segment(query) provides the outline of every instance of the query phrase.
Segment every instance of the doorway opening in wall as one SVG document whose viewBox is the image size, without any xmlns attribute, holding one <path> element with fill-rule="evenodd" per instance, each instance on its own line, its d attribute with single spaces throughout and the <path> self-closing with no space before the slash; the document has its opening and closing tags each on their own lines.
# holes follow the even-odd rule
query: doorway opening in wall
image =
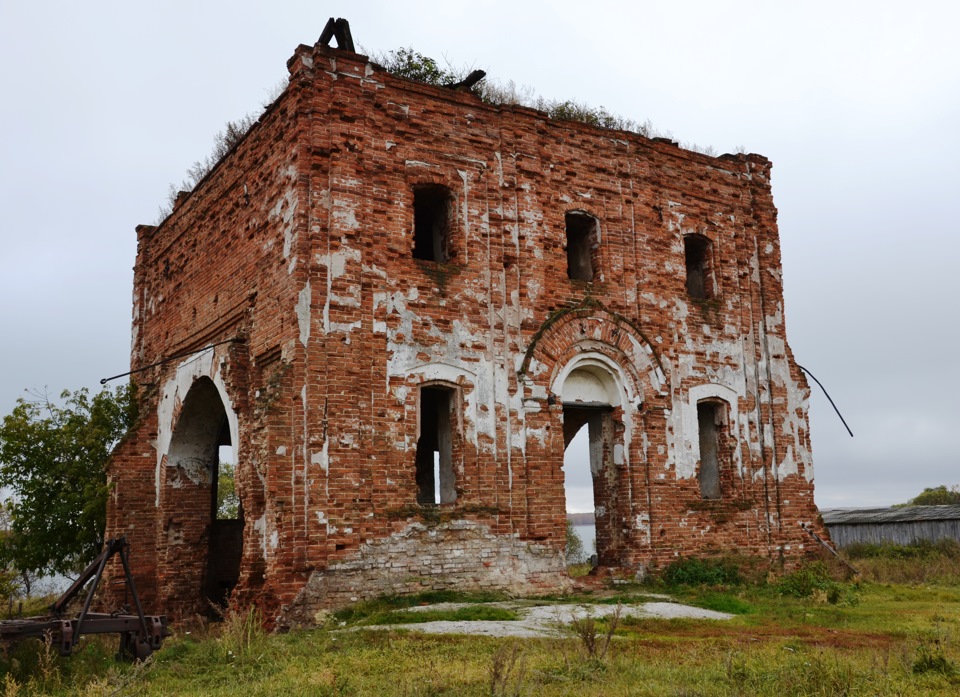
<svg viewBox="0 0 960 697">
<path fill-rule="evenodd" d="M 455 403 L 455 389 L 440 385 L 420 387 L 419 404 L 419 432 L 416 456 L 417 503 L 421 505 L 432 505 L 452 503 L 457 499 L 453 463 L 453 430 L 456 420 L 454 411 Z"/>
<path fill-rule="evenodd" d="M 573 574 L 583 573 L 596 566 L 602 556 L 604 535 L 598 535 L 598 527 L 602 528 L 605 523 L 602 518 L 605 511 L 604 488 L 600 479 L 604 466 L 604 461 L 609 452 L 608 442 L 611 408 L 606 406 L 593 407 L 564 405 L 564 488 L 567 523 L 567 565 Z"/>
<path fill-rule="evenodd" d="M 724 402 L 702 401 L 697 404 L 698 429 L 699 435 L 700 461 L 698 471 L 698 480 L 702 499 L 718 499 L 723 498 L 720 467 L 720 438 L 722 429 L 726 422 Z"/>
<path fill-rule="evenodd" d="M 214 381 L 205 377 L 196 380 L 188 392 L 172 435 L 167 460 L 169 470 L 167 488 L 169 515 L 167 522 L 167 562 L 179 570 L 169 594 L 196 597 L 198 611 L 209 611 L 211 605 L 224 606 L 239 579 L 244 522 L 242 506 L 235 486 L 236 459 L 226 410 Z"/>
<path fill-rule="evenodd" d="M 211 474 L 211 527 L 205 597 L 210 603 L 222 607 L 226 606 L 229 596 L 239 579 L 239 571 L 242 554 L 243 528 L 244 523 L 242 507 L 236 487 L 236 460 L 230 440 L 228 424 L 225 422 L 220 435 L 215 466 Z"/>
</svg>

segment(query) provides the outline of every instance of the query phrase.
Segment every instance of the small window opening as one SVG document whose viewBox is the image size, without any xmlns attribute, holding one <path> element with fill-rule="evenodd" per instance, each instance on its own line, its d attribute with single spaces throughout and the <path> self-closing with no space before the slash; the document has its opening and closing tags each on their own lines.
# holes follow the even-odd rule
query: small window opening
<svg viewBox="0 0 960 697">
<path fill-rule="evenodd" d="M 594 254 L 598 247 L 597 220 L 590 215 L 580 212 L 570 212 L 565 215 L 568 276 L 572 280 L 592 281 L 595 273 Z"/>
<path fill-rule="evenodd" d="M 235 483 L 236 465 L 232 445 L 219 445 L 216 487 L 215 514 L 216 520 L 237 520 L 240 516 L 240 502 Z"/>
<path fill-rule="evenodd" d="M 434 386 L 420 388 L 420 433 L 417 445 L 416 464 L 417 503 L 424 505 L 451 503 L 456 500 L 455 478 L 453 468 L 453 389 Z"/>
<path fill-rule="evenodd" d="M 684 239 L 686 274 L 686 287 L 688 295 L 692 298 L 703 300 L 710 299 L 713 295 L 713 284 L 712 271 L 710 267 L 710 240 L 700 235 L 688 235 Z"/>
<path fill-rule="evenodd" d="M 722 497 L 719 464 L 720 435 L 724 422 L 724 412 L 723 405 L 715 402 L 702 402 L 697 404 L 697 412 L 699 436 L 700 462 L 698 477 L 702 499 L 718 499 Z"/>
<path fill-rule="evenodd" d="M 450 258 L 450 236 L 453 207 L 450 189 L 442 186 L 425 186 L 414 189 L 414 240 L 413 257 L 417 259 L 438 262 L 447 262 Z"/>
</svg>

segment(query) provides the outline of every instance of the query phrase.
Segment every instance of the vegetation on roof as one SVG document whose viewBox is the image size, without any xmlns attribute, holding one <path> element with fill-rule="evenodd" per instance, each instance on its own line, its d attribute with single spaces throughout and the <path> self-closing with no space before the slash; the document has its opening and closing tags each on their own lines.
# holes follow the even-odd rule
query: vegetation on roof
<svg viewBox="0 0 960 697">
<path fill-rule="evenodd" d="M 613 113 L 602 106 L 593 107 L 576 100 L 550 100 L 539 95 L 529 86 L 517 86 L 513 80 L 503 83 L 493 80 L 483 79 L 469 89 L 484 102 L 495 106 L 516 105 L 535 109 L 558 121 L 573 121 L 604 129 L 632 132 L 650 138 L 664 138 L 674 141 L 672 132 L 657 130 L 649 119 L 641 122 Z M 471 67 L 442 66 L 434 59 L 407 47 L 380 53 L 371 53 L 370 58 L 388 72 L 399 77 L 439 87 L 451 86 L 462 81 L 471 71 Z M 181 192 L 190 192 L 233 148 L 246 134 L 259 118 L 259 113 L 251 112 L 235 121 L 227 121 L 225 127 L 215 135 L 213 149 L 206 157 L 196 161 L 187 170 L 187 176 L 179 185 L 170 183 L 167 199 L 159 209 L 156 224 L 160 224 L 172 213 L 176 199 Z M 712 146 L 703 147 L 693 143 L 680 143 L 681 148 L 710 156 L 718 154 Z M 287 83 L 285 78 L 274 89 L 264 106 L 264 110 L 281 94 Z"/>
<path fill-rule="evenodd" d="M 670 132 L 657 130 L 649 119 L 639 122 L 611 112 L 602 106 L 593 107 L 576 100 L 550 100 L 536 94 L 532 88 L 525 86 L 519 88 L 513 80 L 503 83 L 484 79 L 471 88 L 472 92 L 486 103 L 496 106 L 515 105 L 532 108 L 545 113 L 552 119 L 560 121 L 574 121 L 605 129 L 629 131 L 651 138 L 659 137 L 674 138 Z M 424 55 L 408 47 L 371 55 L 371 59 L 392 75 L 436 86 L 450 86 L 461 81 L 471 72 L 472 66 L 459 68 L 448 64 L 442 68 L 435 59 Z M 712 147 L 701 148 L 695 144 L 685 144 L 681 147 L 710 155 L 717 155 Z"/>
</svg>

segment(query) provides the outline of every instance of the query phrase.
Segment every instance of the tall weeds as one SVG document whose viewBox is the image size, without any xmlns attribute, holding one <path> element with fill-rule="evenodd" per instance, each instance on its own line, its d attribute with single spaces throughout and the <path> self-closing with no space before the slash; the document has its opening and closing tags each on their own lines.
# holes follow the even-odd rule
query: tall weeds
<svg viewBox="0 0 960 697">
<path fill-rule="evenodd" d="M 497 648 L 491 659 L 489 678 L 490 693 L 491 697 L 517 697 L 522 693 L 526 672 L 526 659 L 522 647 L 517 641 Z"/>
<path fill-rule="evenodd" d="M 935 542 L 919 541 L 910 545 L 882 544 L 861 544 L 851 545 L 843 551 L 844 556 L 856 565 L 864 580 L 881 583 L 916 584 L 937 583 L 947 585 L 960 585 L 960 542 L 950 539 L 943 539 Z"/>
</svg>

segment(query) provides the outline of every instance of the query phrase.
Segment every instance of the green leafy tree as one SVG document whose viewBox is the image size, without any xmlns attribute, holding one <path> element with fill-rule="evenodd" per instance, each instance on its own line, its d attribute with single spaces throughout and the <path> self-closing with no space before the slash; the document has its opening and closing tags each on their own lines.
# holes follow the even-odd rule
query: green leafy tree
<svg viewBox="0 0 960 697">
<path fill-rule="evenodd" d="M 956 485 L 949 487 L 942 485 L 932 488 L 926 488 L 917 496 L 908 502 L 909 505 L 953 505 L 960 504 L 960 486 Z"/>
<path fill-rule="evenodd" d="M 454 83 L 461 79 L 458 73 L 440 67 L 434 59 L 423 55 L 411 48 L 401 48 L 389 52 L 385 55 L 374 56 L 376 60 L 389 72 L 400 77 L 437 86 Z"/>
<path fill-rule="evenodd" d="M 57 404 L 46 393 L 33 395 L 33 399 L 19 399 L 12 413 L 4 417 L 0 431 L 0 484 L 8 493 L 9 529 L 0 542 L 0 563 L 21 573 L 68 574 L 78 571 L 101 551 L 104 541 L 107 492 L 106 464 L 112 449 L 136 419 L 135 388 L 132 384 L 112 391 L 105 389 L 91 396 L 86 388 L 75 392 L 63 391 Z"/>
<path fill-rule="evenodd" d="M 218 467 L 217 512 L 217 519 L 237 519 L 239 515 L 239 498 L 236 491 L 235 480 L 235 465 L 231 463 L 221 462 Z"/>
<path fill-rule="evenodd" d="M 567 519 L 566 524 L 566 561 L 568 565 L 583 563 L 586 557 L 583 543 L 571 520 Z"/>
</svg>

